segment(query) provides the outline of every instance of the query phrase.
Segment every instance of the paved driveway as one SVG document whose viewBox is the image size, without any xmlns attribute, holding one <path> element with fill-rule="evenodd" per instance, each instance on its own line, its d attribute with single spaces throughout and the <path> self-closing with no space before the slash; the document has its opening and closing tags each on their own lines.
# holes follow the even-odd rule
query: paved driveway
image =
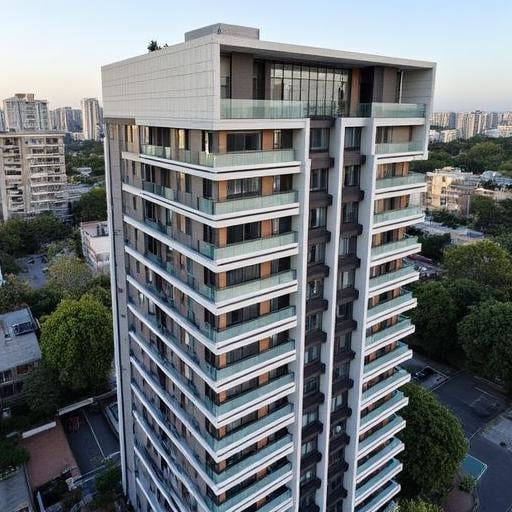
<svg viewBox="0 0 512 512">
<path fill-rule="evenodd" d="M 47 273 L 43 270 L 47 268 L 48 264 L 40 254 L 17 259 L 18 264 L 22 270 L 18 275 L 19 278 L 29 283 L 33 288 L 37 289 L 41 288 L 47 284 Z"/>
</svg>

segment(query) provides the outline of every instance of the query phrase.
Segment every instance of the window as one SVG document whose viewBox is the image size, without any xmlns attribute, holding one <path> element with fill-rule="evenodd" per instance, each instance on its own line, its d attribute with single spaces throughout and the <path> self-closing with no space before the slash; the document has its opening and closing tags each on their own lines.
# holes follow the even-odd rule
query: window
<svg viewBox="0 0 512 512">
<path fill-rule="evenodd" d="M 308 364 L 316 361 L 319 360 L 320 356 L 320 347 L 318 344 L 310 347 L 305 351 L 304 358 L 304 364 Z"/>
<path fill-rule="evenodd" d="M 293 175 L 281 175 L 279 176 L 274 176 L 273 181 L 273 193 L 286 192 L 291 191 L 293 187 Z"/>
<path fill-rule="evenodd" d="M 261 194 L 261 178 L 247 178 L 245 179 L 228 180 L 227 197 L 231 198 L 247 196 L 256 196 Z"/>
<path fill-rule="evenodd" d="M 211 199 L 213 194 L 213 183 L 211 180 L 204 178 L 203 181 L 203 197 L 207 199 Z"/>
<path fill-rule="evenodd" d="M 260 278 L 260 264 L 256 264 L 226 272 L 226 280 L 227 286 L 230 286 L 253 280 Z"/>
<path fill-rule="evenodd" d="M 308 333 L 321 328 L 322 322 L 322 314 L 320 313 L 310 315 L 306 316 L 305 323 L 305 327 L 306 333 Z"/>
<path fill-rule="evenodd" d="M 291 232 L 292 228 L 292 221 L 291 217 L 285 217 L 281 218 L 272 220 L 272 234 L 280 234 L 287 233 Z"/>
<path fill-rule="evenodd" d="M 310 151 L 327 151 L 329 147 L 329 128 L 312 128 L 310 131 Z"/>
<path fill-rule="evenodd" d="M 301 473 L 300 480 L 300 484 L 303 485 L 308 482 L 316 478 L 316 466 L 313 467 Z"/>
<path fill-rule="evenodd" d="M 346 349 L 350 349 L 351 345 L 351 333 L 347 333 L 340 336 L 336 336 L 335 339 L 335 351 L 337 352 L 341 352 L 345 350 Z"/>
<path fill-rule="evenodd" d="M 345 166 L 344 171 L 344 186 L 348 187 L 349 186 L 355 186 L 359 185 L 360 181 L 360 165 L 352 165 L 350 166 Z"/>
<path fill-rule="evenodd" d="M 342 223 L 358 223 L 358 202 L 350 202 L 352 203 L 347 203 L 343 205 L 342 212 Z"/>
<path fill-rule="evenodd" d="M 356 149 L 360 148 L 361 140 L 361 134 L 362 130 L 361 127 L 350 127 L 345 129 L 345 134 L 344 149 Z"/>
<path fill-rule="evenodd" d="M 293 130 L 273 130 L 273 149 L 287 149 L 293 147 Z"/>
<path fill-rule="evenodd" d="M 351 319 L 352 315 L 353 303 L 349 302 L 351 303 L 339 304 L 337 306 L 336 313 L 337 319 L 342 321 Z"/>
<path fill-rule="evenodd" d="M 353 236 L 348 238 L 341 238 L 340 241 L 339 252 L 341 256 L 355 255 L 357 246 L 357 236 Z"/>
<path fill-rule="evenodd" d="M 318 244 L 314 244 L 309 247 L 308 256 L 308 263 L 324 263 L 325 259 L 325 244 L 320 243 Z"/>
<path fill-rule="evenodd" d="M 320 384 L 320 380 L 319 376 L 315 376 L 304 381 L 304 394 L 308 394 L 313 393 L 319 390 Z"/>
<path fill-rule="evenodd" d="M 220 59 L 220 78 L 221 98 L 231 98 L 231 56 L 222 55 Z"/>
<path fill-rule="evenodd" d="M 302 419 L 302 427 L 304 427 L 318 420 L 319 415 L 318 411 L 318 407 L 312 411 L 303 414 Z"/>
<path fill-rule="evenodd" d="M 255 222 L 233 226 L 229 226 L 227 229 L 227 243 L 229 244 L 241 242 L 255 239 L 260 237 L 260 222 Z"/>
<path fill-rule="evenodd" d="M 338 282 L 337 284 L 338 290 L 355 287 L 354 286 L 355 282 L 355 270 L 348 270 L 350 271 L 340 272 L 338 274 Z"/>
<path fill-rule="evenodd" d="M 334 367 L 333 376 L 334 379 L 338 379 L 347 377 L 349 376 L 350 364 L 349 362 L 345 362 L 347 363 L 338 364 Z"/>
<path fill-rule="evenodd" d="M 309 281 L 307 284 L 307 299 L 311 299 L 323 296 L 323 280 L 321 279 L 315 279 L 317 280 Z"/>
<path fill-rule="evenodd" d="M 326 226 L 327 208 L 325 207 L 318 207 L 311 210 L 310 209 L 309 226 L 311 228 L 320 228 Z"/>
<path fill-rule="evenodd" d="M 328 187 L 328 169 L 325 168 L 321 169 L 312 169 L 310 177 L 310 191 L 327 191 Z"/>
<path fill-rule="evenodd" d="M 303 456 L 308 454 L 316 450 L 317 448 L 317 437 L 316 437 L 312 439 L 301 444 L 301 455 Z"/>
<path fill-rule="evenodd" d="M 331 412 L 333 412 L 347 405 L 347 395 L 346 393 L 342 393 L 342 394 L 334 396 L 331 400 Z"/>
<path fill-rule="evenodd" d="M 227 151 L 230 152 L 253 151 L 261 150 L 261 132 L 237 132 L 233 133 L 227 133 Z"/>
</svg>

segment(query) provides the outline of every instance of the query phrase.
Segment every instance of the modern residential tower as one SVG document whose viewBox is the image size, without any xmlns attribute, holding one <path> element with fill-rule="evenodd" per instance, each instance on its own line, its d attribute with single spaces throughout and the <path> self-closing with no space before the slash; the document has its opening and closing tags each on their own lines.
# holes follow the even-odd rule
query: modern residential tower
<svg viewBox="0 0 512 512">
<path fill-rule="evenodd" d="M 46 130 L 50 130 L 50 121 L 49 117 L 48 104 L 47 100 L 39 100 L 35 99 L 34 94 L 17 93 L 14 97 L 8 98 L 3 101 L 6 130 L 15 131 L 23 131 Z"/>
<path fill-rule="evenodd" d="M 410 201 L 411 196 L 425 191 L 423 177 L 408 172 L 410 161 L 426 158 L 435 69 L 432 63 L 261 41 L 257 29 L 219 24 L 186 33 L 185 42 L 102 68 L 106 128 L 113 304 L 124 491 L 137 511 L 218 512 L 372 512 L 391 509 L 400 487 L 395 478 L 403 467 L 398 456 L 405 447 L 396 434 L 406 426 L 399 413 L 408 400 L 398 389 L 411 378 L 399 365 L 412 356 L 403 339 L 415 329 L 404 313 L 417 304 L 407 287 L 419 274 L 403 260 L 420 249 L 417 239 L 406 235 L 406 227 L 424 219 L 422 210 Z"/>
<path fill-rule="evenodd" d="M 81 103 L 82 113 L 82 120 L 84 139 L 87 140 L 95 140 L 99 141 L 101 139 L 102 127 L 102 120 L 101 111 L 98 100 L 95 98 L 84 98 Z"/>
</svg>

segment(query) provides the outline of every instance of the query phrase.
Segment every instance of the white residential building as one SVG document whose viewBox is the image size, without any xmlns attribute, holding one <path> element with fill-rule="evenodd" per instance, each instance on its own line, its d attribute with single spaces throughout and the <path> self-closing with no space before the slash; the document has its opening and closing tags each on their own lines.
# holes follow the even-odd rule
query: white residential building
<svg viewBox="0 0 512 512">
<path fill-rule="evenodd" d="M 403 259 L 421 249 L 416 238 L 406 236 L 405 228 L 425 219 L 421 208 L 410 203 L 411 195 L 425 191 L 424 177 L 409 172 L 410 161 L 426 158 L 435 71 L 434 63 L 261 41 L 258 29 L 219 24 L 188 32 L 183 43 L 102 67 L 107 147 L 107 181 L 112 254 L 112 281 L 123 487 L 135 510 L 222 512 L 373 512 L 393 509 L 402 464 L 396 456 L 406 447 L 396 434 L 406 425 L 399 413 L 409 401 L 399 389 L 411 376 L 399 366 L 413 354 L 403 340 L 415 328 L 403 314 L 417 305 L 406 285 L 418 279 L 418 272 Z"/>
<path fill-rule="evenodd" d="M 84 98 L 81 103 L 82 109 L 82 117 L 84 140 L 101 140 L 102 130 L 102 116 L 98 100 L 95 98 Z"/>
<path fill-rule="evenodd" d="M 94 272 L 100 274 L 110 274 L 110 239 L 107 221 L 93 221 L 91 222 L 83 222 L 80 226 L 80 230 L 82 245 L 82 252 L 87 262 Z"/>
<path fill-rule="evenodd" d="M 68 213 L 66 186 L 67 179 L 65 171 L 64 133 L 38 131 L 34 132 L 10 132 L 0 133 L 0 197 L 2 220 L 17 216 L 30 216 L 47 211 L 51 211 L 61 218 L 65 218 Z"/>
<path fill-rule="evenodd" d="M 18 93 L 13 97 L 3 100 L 6 130 L 15 131 L 25 131 L 48 130 L 51 128 L 47 100 L 39 100 L 35 99 L 34 94 Z"/>
</svg>

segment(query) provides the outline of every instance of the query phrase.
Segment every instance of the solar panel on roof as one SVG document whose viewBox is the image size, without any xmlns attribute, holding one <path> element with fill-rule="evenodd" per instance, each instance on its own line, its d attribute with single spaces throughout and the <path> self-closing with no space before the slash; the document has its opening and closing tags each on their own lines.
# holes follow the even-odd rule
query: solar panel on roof
<svg viewBox="0 0 512 512">
<path fill-rule="evenodd" d="M 34 329 L 33 323 L 30 321 L 20 323 L 12 325 L 14 333 L 16 336 L 32 332 Z"/>
</svg>

